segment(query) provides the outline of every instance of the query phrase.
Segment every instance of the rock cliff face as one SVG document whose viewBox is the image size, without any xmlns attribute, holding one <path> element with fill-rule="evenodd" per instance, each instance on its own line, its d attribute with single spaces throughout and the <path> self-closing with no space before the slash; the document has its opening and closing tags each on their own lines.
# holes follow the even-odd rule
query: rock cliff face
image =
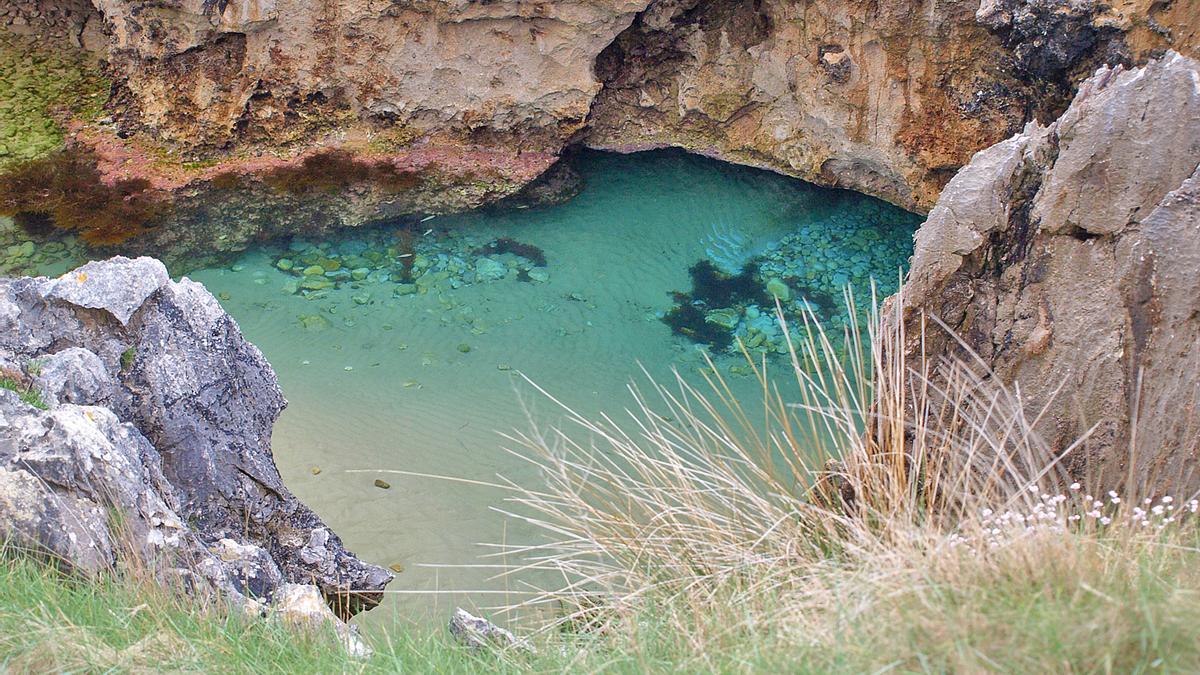
<svg viewBox="0 0 1200 675">
<path fill-rule="evenodd" d="M 917 354 L 923 311 L 937 315 L 1006 383 L 1018 382 L 1031 419 L 1046 407 L 1038 431 L 1060 451 L 1095 425 L 1085 447 L 1066 462 L 1077 474 L 1098 473 L 1111 485 L 1131 476 L 1136 480 L 1181 481 L 1186 491 L 1200 486 L 1196 465 L 1200 449 L 1200 168 L 1200 62 L 1172 53 L 1141 68 L 1103 68 L 1083 83 L 1068 110 L 1049 127 L 1031 123 L 1022 132 L 979 153 L 950 182 L 917 236 L 910 278 L 905 288 L 912 353 Z M 963 356 L 958 344 L 932 323 L 923 327 L 929 356 Z"/>
<path fill-rule="evenodd" d="M 118 186 L 145 208 L 123 225 L 108 225 L 88 238 L 102 245 L 131 238 L 124 250 L 165 253 L 173 260 L 201 262 L 222 251 L 241 250 L 255 237 L 359 225 L 378 220 L 468 209 L 515 193 L 550 168 L 570 136 L 581 128 L 601 84 L 591 71 L 595 56 L 629 25 L 648 0 L 544 2 L 434 0 L 418 2 L 265 0 L 172 0 L 154 3 L 99 0 L 93 2 L 110 38 L 99 55 L 108 61 L 114 84 L 108 117 L 71 121 L 71 151 L 99 168 L 100 180 Z M 18 214 L 36 204 L 9 209 Z"/>
<path fill-rule="evenodd" d="M 645 7 L 647 0 L 570 0 L 562 2 L 431 0 L 413 2 L 268 0 L 133 2 L 126 0 L 95 0 L 112 29 L 111 53 L 129 97 L 128 122 L 181 149 L 216 147 L 261 139 L 275 146 L 292 140 L 308 146 L 332 126 L 343 133 L 380 131 L 398 138 L 428 134 L 457 142 L 470 142 L 472 134 L 495 138 L 504 149 L 557 152 L 567 137 L 581 127 L 600 84 L 590 70 L 596 57 Z"/>
<path fill-rule="evenodd" d="M 585 142 L 598 147 L 624 149 L 674 144 L 733 161 L 767 167 L 822 184 L 842 186 L 875 195 L 911 210 L 927 211 L 948 179 L 974 152 L 1014 133 L 1032 116 L 1051 120 L 1064 107 L 1073 83 L 1102 64 L 1142 60 L 1155 48 L 1189 38 L 1185 31 L 1162 29 L 1156 39 L 1131 44 L 1128 33 L 1161 17 L 1164 8 L 1130 5 L 1118 9 L 1052 0 L 955 0 L 935 4 L 897 0 L 887 2 L 755 0 L 712 1 L 662 0 L 653 4 L 601 57 L 596 68 L 606 83 L 594 106 Z M 1175 15 L 1171 19 L 1195 25 L 1195 15 Z"/>
<path fill-rule="evenodd" d="M 358 225 L 375 220 L 466 209 L 510 195 L 542 174 L 572 142 L 622 150 L 672 145 L 876 195 L 910 209 L 927 210 L 948 178 L 976 151 L 1019 130 L 1033 116 L 1049 120 L 1064 107 L 1074 81 L 1102 63 L 1137 63 L 1165 47 L 1193 49 L 1200 15 L 1196 0 L 1167 3 L 1133 0 L 1113 5 L 1063 0 L 954 0 L 940 4 L 761 0 L 606 0 L 547 2 L 504 0 L 170 0 L 154 3 L 94 0 L 94 16 L 73 19 L 75 28 L 105 25 L 107 44 L 82 39 L 109 62 L 114 86 L 106 117 L 71 121 L 71 150 L 97 166 L 101 181 L 121 193 L 105 203 L 137 202 L 145 223 L 93 237 L 101 244 L 131 236 L 130 247 L 199 262 L 215 251 L 238 251 L 256 236 Z M 49 14 L 50 0 L 24 0 L 17 14 L 24 30 Z M 58 23 L 46 23 L 45 33 L 58 35 Z"/>
<path fill-rule="evenodd" d="M 235 597 L 269 604 L 286 584 L 314 584 L 343 619 L 377 604 L 392 575 L 353 556 L 315 514 L 297 500 L 283 485 L 270 453 L 270 429 L 285 403 L 273 372 L 256 347 L 244 340 L 236 324 L 202 286 L 187 280 L 171 282 L 161 262 L 148 258 L 118 258 L 86 265 L 59 278 L 0 279 L 0 497 L 0 538 L 49 554 L 68 565 L 91 573 L 132 558 L 168 577 L 179 577 L 189 584 L 210 585 Z"/>
</svg>

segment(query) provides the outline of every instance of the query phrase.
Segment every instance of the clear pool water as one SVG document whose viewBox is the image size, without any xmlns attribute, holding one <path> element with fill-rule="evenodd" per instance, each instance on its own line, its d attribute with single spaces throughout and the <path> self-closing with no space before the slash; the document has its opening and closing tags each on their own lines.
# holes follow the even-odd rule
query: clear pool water
<svg viewBox="0 0 1200 675">
<path fill-rule="evenodd" d="M 554 422 L 559 414 L 516 376 L 520 372 L 583 413 L 619 412 L 631 402 L 627 389 L 641 363 L 655 377 L 667 377 L 673 368 L 692 376 L 703 365 L 696 342 L 661 321 L 693 288 L 689 269 L 705 260 L 730 273 L 754 265 L 761 283 L 775 279 L 773 300 L 783 282 L 785 306 L 811 301 L 832 320 L 843 283 L 862 288 L 873 275 L 887 291 L 910 254 L 917 217 L 867 197 L 676 152 L 656 152 L 627 156 L 585 152 L 574 160 L 587 185 L 579 195 L 563 205 L 522 210 L 493 209 L 425 221 L 415 228 L 382 227 L 340 234 L 326 241 L 277 242 L 248 252 L 235 265 L 188 274 L 208 286 L 275 367 L 289 404 L 274 432 L 274 454 L 287 484 L 337 531 L 353 551 L 374 563 L 403 566 L 391 588 L 401 592 L 364 619 L 381 620 L 430 612 L 441 620 L 455 604 L 486 606 L 505 602 L 504 596 L 470 592 L 516 590 L 514 581 L 493 580 L 481 564 L 482 542 L 518 541 L 531 534 L 488 508 L 501 503 L 501 491 L 457 482 L 348 470 L 395 469 L 491 482 L 498 473 L 518 481 L 537 480 L 521 462 L 503 451 L 500 432 Z M 776 338 L 765 301 L 762 308 L 697 306 L 769 353 Z M 27 270 L 33 254 L 17 232 L 0 245 L 9 269 Z M 752 401 L 758 384 L 738 372 L 739 358 L 719 358 L 736 390 Z M 62 272 L 69 262 L 52 246 L 39 261 L 46 272 Z M 514 252 L 501 239 L 537 248 L 546 260 L 539 266 L 531 249 Z M 390 490 L 373 486 L 377 477 L 390 483 Z"/>
</svg>

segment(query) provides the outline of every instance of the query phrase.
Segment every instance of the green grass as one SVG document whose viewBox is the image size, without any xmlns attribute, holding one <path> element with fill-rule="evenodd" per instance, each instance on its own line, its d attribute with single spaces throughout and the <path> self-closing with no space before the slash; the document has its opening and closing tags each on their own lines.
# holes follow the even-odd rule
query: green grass
<svg viewBox="0 0 1200 675">
<path fill-rule="evenodd" d="M 7 389 L 16 392 L 23 402 L 41 410 L 46 410 L 48 407 L 41 398 L 40 393 L 31 385 L 24 385 L 18 381 L 10 377 L 0 377 L 0 388 Z"/>
<path fill-rule="evenodd" d="M 269 621 L 170 596 L 165 590 L 109 576 L 90 580 L 65 576 L 40 561 L 11 555 L 0 568 L 0 669 L 16 672 L 173 670 L 178 671 L 299 673 L 318 672 L 599 672 L 622 673 L 661 672 L 868 672 L 891 667 L 896 672 L 1194 672 L 1200 668 L 1200 647 L 1195 639 L 1200 613 L 1195 551 L 1178 547 L 1184 541 L 1174 534 L 1171 542 L 1145 540 L 1137 545 L 1088 536 L 1041 541 L 995 560 L 949 565 L 943 560 L 868 571 L 860 585 L 835 591 L 845 606 L 821 619 L 823 630 L 798 635 L 789 627 L 788 602 L 780 598 L 778 625 L 767 627 L 743 622 L 734 603 L 724 612 L 694 616 L 688 631 L 663 618 L 678 612 L 644 610 L 632 622 L 607 635 L 539 643 L 535 656 L 477 654 L 453 643 L 441 627 L 407 625 L 365 636 L 377 653 L 367 661 L 346 658 L 332 633 L 306 633 Z M 849 570 L 834 567 L 811 583 L 836 585 L 855 581 Z M 1186 544 L 1197 543 L 1189 526 Z"/>
<path fill-rule="evenodd" d="M 225 611 L 220 605 L 206 605 L 171 596 L 163 589 L 111 577 L 88 579 L 66 577 L 47 565 L 24 556 L 10 555 L 0 566 L 0 672 L 95 672 L 140 670 L 297 673 L 306 672 L 474 672 L 490 669 L 496 659 L 474 654 L 433 631 L 398 630 L 391 637 L 375 636 L 376 654 L 367 662 L 345 657 L 333 633 L 303 632 L 276 622 Z"/>
</svg>

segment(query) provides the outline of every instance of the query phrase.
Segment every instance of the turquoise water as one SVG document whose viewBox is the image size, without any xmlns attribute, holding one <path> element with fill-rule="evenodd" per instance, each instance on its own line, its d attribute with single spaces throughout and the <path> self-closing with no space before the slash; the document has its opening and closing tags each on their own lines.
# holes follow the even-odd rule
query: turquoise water
<svg viewBox="0 0 1200 675">
<path fill-rule="evenodd" d="M 492 482 L 498 473 L 518 481 L 536 481 L 524 464 L 504 451 L 500 432 L 553 422 L 561 416 L 518 378 L 521 373 L 584 414 L 618 413 L 631 402 L 627 388 L 641 362 L 654 377 L 667 377 L 673 369 L 694 377 L 704 363 L 699 349 L 713 350 L 737 393 L 753 401 L 758 387 L 723 346 L 663 321 L 684 313 L 701 327 L 740 338 L 762 354 L 779 350 L 780 335 L 771 313 L 776 298 L 789 313 L 809 307 L 834 324 L 841 319 L 841 286 L 866 288 L 873 275 L 888 293 L 911 252 L 917 217 L 862 195 L 818 188 L 797 180 L 675 152 L 655 152 L 629 156 L 585 152 L 573 161 L 587 184 L 579 195 L 563 205 L 528 209 L 491 209 L 409 225 L 358 230 L 320 241 L 279 242 L 249 251 L 232 266 L 190 273 L 213 292 L 275 367 L 289 404 L 274 432 L 274 453 L 287 484 L 340 534 L 351 549 L 370 561 L 404 568 L 391 588 L 400 592 L 366 620 L 431 611 L 440 621 L 454 605 L 504 604 L 506 583 L 479 566 L 482 542 L 519 541 L 532 535 L 491 510 L 505 496 L 499 490 L 440 480 L 351 470 L 394 469 Z M 73 247 L 35 242 L 10 230 L 0 242 L 7 270 L 60 273 L 72 264 Z M 733 293 L 701 283 L 708 268 L 745 281 Z M 390 483 L 390 490 L 374 487 L 376 478 Z"/>
</svg>

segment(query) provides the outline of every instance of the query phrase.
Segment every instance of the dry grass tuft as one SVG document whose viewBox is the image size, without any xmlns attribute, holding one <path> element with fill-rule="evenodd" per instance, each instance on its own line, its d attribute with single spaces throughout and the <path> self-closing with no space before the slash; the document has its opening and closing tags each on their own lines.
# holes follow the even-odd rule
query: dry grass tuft
<svg viewBox="0 0 1200 675">
<path fill-rule="evenodd" d="M 515 485 L 509 514 L 540 527 L 547 539 L 503 551 L 525 562 L 508 573 L 556 580 L 507 610 L 528 615 L 531 608 L 560 608 L 540 628 L 606 636 L 651 664 L 655 653 L 684 666 L 739 670 L 766 667 L 811 669 L 1100 670 L 1161 664 L 1200 666 L 1200 650 L 1187 639 L 1198 619 L 1195 536 L 1186 518 L 1198 505 L 1187 495 L 1145 504 L 1143 494 L 1091 496 L 1059 467 L 1072 448 L 1056 454 L 1039 439 L 1018 394 L 980 372 L 978 364 L 905 362 L 899 312 L 871 315 L 867 334 L 846 333 L 844 345 L 868 345 L 841 355 L 811 316 L 790 349 L 795 388 L 786 393 L 767 376 L 767 361 L 751 362 L 762 386 L 765 413 L 750 415 L 718 373 L 701 389 L 682 379 L 632 388 L 636 402 L 627 419 L 587 419 L 568 408 L 564 428 L 513 434 L 514 452 L 539 466 L 546 483 L 536 490 Z"/>
</svg>

